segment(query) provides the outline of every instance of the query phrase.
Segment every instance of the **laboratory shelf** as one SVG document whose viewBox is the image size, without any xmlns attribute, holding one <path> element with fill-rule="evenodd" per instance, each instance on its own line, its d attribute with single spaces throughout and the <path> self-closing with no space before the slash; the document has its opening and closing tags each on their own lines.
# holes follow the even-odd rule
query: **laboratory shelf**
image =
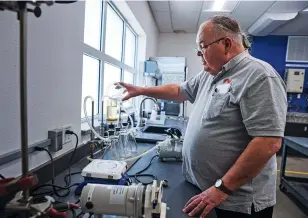
<svg viewBox="0 0 308 218">
<path fill-rule="evenodd" d="M 291 148 L 307 156 L 308 156 L 308 138 L 298 137 L 285 137 L 284 139 L 282 155 L 281 164 L 280 179 L 280 183 L 279 187 L 282 192 L 288 193 L 292 195 L 295 199 L 302 203 L 302 204 L 308 211 L 308 178 L 294 177 L 287 176 L 285 175 L 286 163 L 288 151 L 289 148 Z"/>
<path fill-rule="evenodd" d="M 293 196 L 298 200 L 308 209 L 308 179 L 292 177 L 288 177 L 284 176 L 286 177 L 281 178 L 280 185 L 279 187 L 281 191 L 285 193 L 289 193 Z"/>
</svg>

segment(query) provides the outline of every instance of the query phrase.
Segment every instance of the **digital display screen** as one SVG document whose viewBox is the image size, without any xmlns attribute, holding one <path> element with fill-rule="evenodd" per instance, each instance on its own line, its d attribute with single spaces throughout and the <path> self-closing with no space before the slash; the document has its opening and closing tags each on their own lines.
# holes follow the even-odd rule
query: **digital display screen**
<svg viewBox="0 0 308 218">
<path fill-rule="evenodd" d="M 294 75 L 300 75 L 300 72 L 296 71 L 295 73 L 294 71 Z"/>
</svg>

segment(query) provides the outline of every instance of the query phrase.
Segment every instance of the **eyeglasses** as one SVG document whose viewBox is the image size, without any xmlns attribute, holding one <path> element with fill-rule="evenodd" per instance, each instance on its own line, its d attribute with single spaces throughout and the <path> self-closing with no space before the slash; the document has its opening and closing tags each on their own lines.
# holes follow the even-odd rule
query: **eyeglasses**
<svg viewBox="0 0 308 218">
<path fill-rule="evenodd" d="M 223 37 L 221 38 L 220 38 L 208 44 L 201 47 L 195 49 L 197 53 L 197 56 L 201 56 L 205 53 L 203 51 L 205 50 L 211 45 L 215 43 L 217 43 L 222 40 L 226 38 L 227 37 Z"/>
</svg>

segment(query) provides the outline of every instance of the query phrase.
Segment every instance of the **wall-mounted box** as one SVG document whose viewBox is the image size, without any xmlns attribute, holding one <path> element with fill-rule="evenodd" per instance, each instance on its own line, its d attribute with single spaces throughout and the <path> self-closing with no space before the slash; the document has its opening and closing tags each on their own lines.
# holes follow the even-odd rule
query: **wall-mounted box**
<svg viewBox="0 0 308 218">
<path fill-rule="evenodd" d="M 292 93 L 301 93 L 303 92 L 305 73 L 305 69 L 287 69 L 286 74 L 287 72 L 286 77 L 287 75 L 286 80 L 287 92 Z"/>
<path fill-rule="evenodd" d="M 144 62 L 144 75 L 146 76 L 150 76 L 158 79 L 159 77 L 160 79 L 160 71 L 158 65 L 156 61 L 155 61 L 148 60 Z"/>
</svg>

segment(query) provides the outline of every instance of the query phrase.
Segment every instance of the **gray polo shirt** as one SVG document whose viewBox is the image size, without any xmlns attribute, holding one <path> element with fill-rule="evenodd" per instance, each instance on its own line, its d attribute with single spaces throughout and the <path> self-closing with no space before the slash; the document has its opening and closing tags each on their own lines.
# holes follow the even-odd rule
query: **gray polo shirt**
<svg viewBox="0 0 308 218">
<path fill-rule="evenodd" d="M 180 85 L 181 91 L 194 106 L 188 123 L 183 146 L 183 175 L 190 182 L 198 186 L 201 190 L 205 190 L 214 184 L 216 180 L 222 178 L 233 165 L 254 137 L 263 136 L 274 136 L 283 137 L 286 119 L 287 107 L 287 100 L 284 82 L 272 66 L 265 62 L 255 58 L 245 51 L 234 58 L 224 65 L 222 71 L 214 77 L 204 71 Z M 276 156 L 273 155 L 259 175 L 238 189 L 225 201 L 217 208 L 250 214 L 252 204 L 254 205 L 256 212 L 276 204 L 276 185 L 277 169 Z"/>
</svg>

